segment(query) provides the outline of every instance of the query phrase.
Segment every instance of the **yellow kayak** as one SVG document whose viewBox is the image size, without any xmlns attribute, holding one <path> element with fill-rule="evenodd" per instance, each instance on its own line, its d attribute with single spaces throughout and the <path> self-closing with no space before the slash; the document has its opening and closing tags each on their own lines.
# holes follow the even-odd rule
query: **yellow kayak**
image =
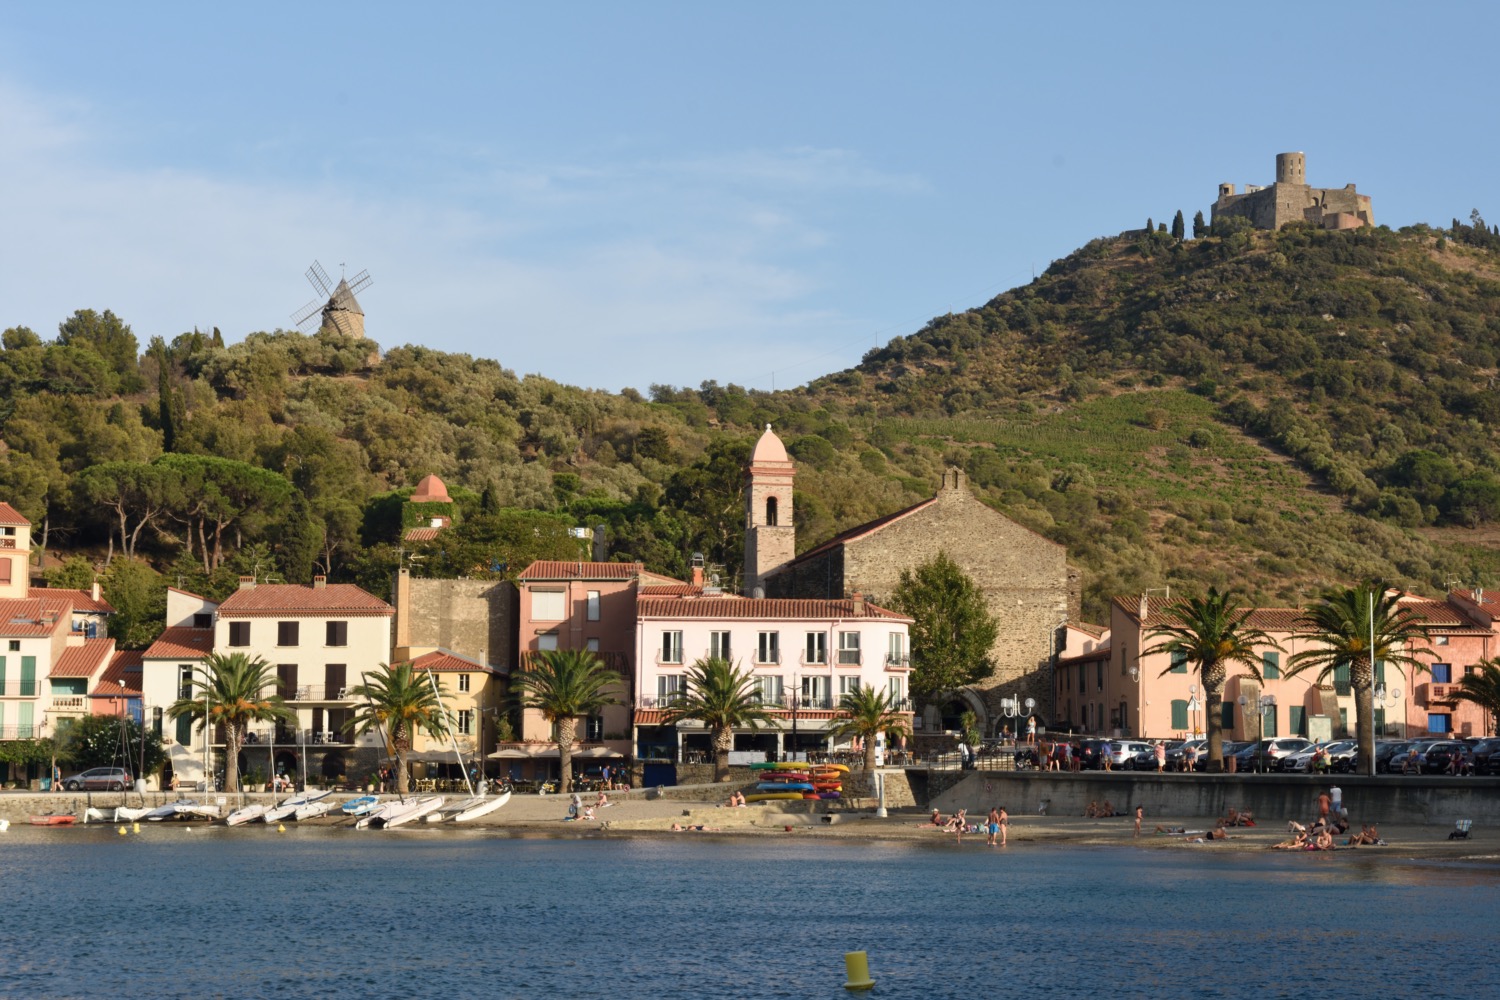
<svg viewBox="0 0 1500 1000">
<path fill-rule="evenodd" d="M 778 801 L 803 800 L 803 792 L 776 792 L 754 793 L 744 796 L 746 802 Z"/>
<path fill-rule="evenodd" d="M 822 771 L 847 773 L 851 770 L 847 765 L 839 764 L 818 764 L 811 768 L 813 774 Z"/>
</svg>

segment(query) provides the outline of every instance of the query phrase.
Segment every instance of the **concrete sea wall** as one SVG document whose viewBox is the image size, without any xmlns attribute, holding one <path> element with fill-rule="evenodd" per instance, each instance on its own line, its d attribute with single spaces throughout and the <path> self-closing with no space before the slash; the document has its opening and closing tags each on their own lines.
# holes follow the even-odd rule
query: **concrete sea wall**
<svg viewBox="0 0 1500 1000">
<path fill-rule="evenodd" d="M 1390 776 L 1202 775 L 1111 773 L 1093 772 L 1045 775 L 1034 772 L 970 772 L 950 787 L 943 787 L 948 773 L 933 772 L 926 783 L 913 779 L 913 788 L 931 789 L 924 808 L 938 808 L 947 813 L 965 807 L 971 815 L 984 813 L 993 805 L 1001 805 L 1015 815 L 1037 815 L 1045 802 L 1048 816 L 1081 816 L 1089 803 L 1109 801 L 1117 812 L 1125 815 L 1141 804 L 1147 817 L 1208 818 L 1224 815 L 1229 807 L 1252 811 L 1258 818 L 1278 823 L 1291 819 L 1305 821 L 1316 814 L 1318 793 L 1332 785 L 1340 787 L 1351 821 L 1450 826 L 1458 819 L 1473 819 L 1477 826 L 1500 826 L 1500 779 Z"/>
</svg>

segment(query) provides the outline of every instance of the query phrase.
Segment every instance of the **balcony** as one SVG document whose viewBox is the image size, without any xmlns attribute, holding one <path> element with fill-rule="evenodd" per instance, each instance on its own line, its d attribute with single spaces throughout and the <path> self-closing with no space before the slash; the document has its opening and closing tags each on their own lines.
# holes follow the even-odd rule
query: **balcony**
<svg viewBox="0 0 1500 1000">
<path fill-rule="evenodd" d="M 264 729 L 247 730 L 244 748 L 269 747 L 274 742 L 275 747 L 310 746 L 355 746 L 355 738 L 351 733 L 338 729 Z M 214 745 L 223 745 L 223 736 L 221 731 L 215 735 Z"/>
<path fill-rule="evenodd" d="M 302 702 L 315 702 L 344 701 L 352 700 L 349 692 L 350 685 L 339 685 L 335 686 L 321 685 L 299 685 L 284 691 L 283 696 L 287 701 Z"/>
<path fill-rule="evenodd" d="M 80 695 L 55 695 L 52 699 L 51 707 L 53 711 L 62 712 L 86 712 L 88 705 L 88 700 L 86 696 Z"/>
<path fill-rule="evenodd" d="M 38 693 L 38 682 L 34 680 L 9 680 L 0 685 L 0 696 L 9 697 L 36 697 Z"/>
<path fill-rule="evenodd" d="M 14 725 L 0 727 L 0 741 L 40 739 L 42 727 L 39 723 L 30 725 Z"/>
<path fill-rule="evenodd" d="M 0 537 L 0 549 L 16 549 L 16 537 Z"/>
<path fill-rule="evenodd" d="M 885 669 L 890 670 L 901 670 L 910 669 L 910 660 L 909 656 L 903 655 L 892 655 L 888 654 L 885 659 Z"/>
<path fill-rule="evenodd" d="M 842 667 L 858 667 L 862 665 L 862 653 L 858 650 L 840 650 L 838 653 L 837 666 Z"/>
</svg>

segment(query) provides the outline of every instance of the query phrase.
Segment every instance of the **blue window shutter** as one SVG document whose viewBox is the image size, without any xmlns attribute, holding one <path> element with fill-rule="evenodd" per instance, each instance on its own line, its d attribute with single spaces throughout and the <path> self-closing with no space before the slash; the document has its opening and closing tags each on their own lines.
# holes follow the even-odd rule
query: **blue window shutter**
<svg viewBox="0 0 1500 1000">
<path fill-rule="evenodd" d="M 1171 702 L 1171 725 L 1174 730 L 1186 730 L 1189 724 L 1188 717 L 1188 701 L 1174 698 Z"/>
<path fill-rule="evenodd" d="M 1279 652 L 1273 651 L 1267 651 L 1263 653 L 1262 676 L 1266 679 L 1279 679 L 1281 675 L 1279 667 L 1280 661 L 1280 656 Z"/>
</svg>

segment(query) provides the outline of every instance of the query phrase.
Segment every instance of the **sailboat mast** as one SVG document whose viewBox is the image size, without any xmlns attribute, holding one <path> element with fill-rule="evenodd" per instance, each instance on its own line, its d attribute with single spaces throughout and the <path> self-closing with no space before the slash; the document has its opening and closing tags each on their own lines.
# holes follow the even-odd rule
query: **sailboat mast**
<svg viewBox="0 0 1500 1000">
<path fill-rule="evenodd" d="M 432 672 L 429 667 L 426 672 L 435 696 L 441 707 L 444 727 L 448 735 L 471 798 L 475 796 L 475 790 L 467 769 L 464 765 L 462 753 L 459 749 L 454 731 L 449 721 L 449 714 Z"/>
</svg>

